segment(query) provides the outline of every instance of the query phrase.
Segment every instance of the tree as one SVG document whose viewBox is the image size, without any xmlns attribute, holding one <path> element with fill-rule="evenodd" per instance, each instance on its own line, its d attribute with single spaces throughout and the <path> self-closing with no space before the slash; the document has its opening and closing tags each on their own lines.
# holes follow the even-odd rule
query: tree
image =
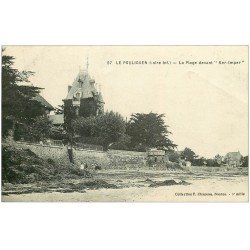
<svg viewBox="0 0 250 250">
<path fill-rule="evenodd" d="M 125 134 L 121 135 L 121 136 L 117 142 L 115 142 L 111 145 L 110 146 L 109 148 L 119 150 L 130 150 L 131 137 L 129 135 Z"/>
<path fill-rule="evenodd" d="M 125 122 L 123 118 L 119 113 L 115 113 L 111 111 L 96 117 L 96 120 L 94 128 L 94 135 L 96 135 L 100 140 L 100 141 L 104 148 L 106 150 L 110 144 L 115 142 L 119 140 L 126 130 L 126 126 Z"/>
<path fill-rule="evenodd" d="M 222 163 L 222 159 L 223 161 L 222 155 L 221 157 L 218 153 L 217 155 L 215 155 L 214 159 L 217 164 L 217 165 L 221 165 Z"/>
<path fill-rule="evenodd" d="M 51 121 L 45 116 L 40 116 L 35 118 L 33 122 L 28 124 L 17 124 L 14 133 L 14 138 L 15 140 L 19 140 L 22 138 L 25 140 L 29 141 L 33 141 L 37 142 L 43 140 L 47 138 L 50 138 L 53 133 L 53 126 Z"/>
<path fill-rule="evenodd" d="M 74 121 L 77 117 L 76 115 L 75 108 L 74 108 L 72 100 L 68 99 L 70 100 L 64 100 L 64 128 L 66 132 L 67 141 L 71 143 L 72 145 L 73 141 L 74 131 L 73 125 Z"/>
<path fill-rule="evenodd" d="M 127 125 L 127 133 L 131 138 L 131 147 L 135 149 L 146 150 L 147 148 L 154 147 L 168 149 L 172 149 L 177 146 L 167 137 L 170 133 L 167 126 L 164 121 L 164 114 L 158 114 L 150 112 L 149 114 L 139 113 L 133 114 L 130 119 Z"/>
<path fill-rule="evenodd" d="M 110 144 L 118 141 L 125 133 L 126 129 L 126 125 L 124 120 L 120 114 L 111 111 L 98 116 L 82 117 L 76 118 L 72 123 L 72 127 L 74 135 L 78 134 L 83 137 L 92 137 L 95 142 L 97 137 L 99 144 L 103 146 L 106 151 Z"/>
<path fill-rule="evenodd" d="M 192 165 L 197 166 L 202 166 L 207 164 L 207 159 L 203 157 L 201 157 L 193 159 L 192 164 Z"/>
<path fill-rule="evenodd" d="M 52 123 L 47 117 L 41 116 L 36 118 L 35 118 L 34 122 L 28 127 L 28 133 L 31 138 L 36 141 L 39 141 L 50 137 L 52 127 Z"/>
<path fill-rule="evenodd" d="M 40 88 L 32 86 L 27 86 L 22 83 L 29 83 L 29 77 L 35 73 L 28 71 L 20 71 L 14 68 L 13 67 L 15 58 L 12 56 L 2 55 L 2 113 L 3 137 L 7 136 L 10 130 L 14 131 L 16 123 L 27 124 L 31 123 L 38 116 L 45 114 L 45 109 L 41 103 L 33 99 L 40 91 Z"/>
<path fill-rule="evenodd" d="M 241 160 L 241 166 L 244 167 L 248 167 L 248 156 L 244 156 L 246 157 L 242 157 Z"/>
<path fill-rule="evenodd" d="M 180 155 L 175 151 L 171 150 L 173 151 L 169 151 L 167 154 L 169 159 L 169 161 L 179 163 L 180 159 Z"/>
<path fill-rule="evenodd" d="M 182 152 L 181 154 L 181 158 L 187 161 L 190 161 L 192 164 L 197 157 L 198 157 L 191 149 L 186 147 Z"/>
<path fill-rule="evenodd" d="M 95 136 L 95 135 L 96 117 L 93 116 L 87 117 L 86 118 L 82 117 L 78 117 L 74 120 L 72 122 L 72 127 L 74 134 L 77 134 L 81 136 L 82 137 L 88 137 Z"/>
<path fill-rule="evenodd" d="M 212 167 L 218 167 L 219 166 L 218 162 L 214 159 L 208 159 L 206 160 L 207 166 Z"/>
</svg>

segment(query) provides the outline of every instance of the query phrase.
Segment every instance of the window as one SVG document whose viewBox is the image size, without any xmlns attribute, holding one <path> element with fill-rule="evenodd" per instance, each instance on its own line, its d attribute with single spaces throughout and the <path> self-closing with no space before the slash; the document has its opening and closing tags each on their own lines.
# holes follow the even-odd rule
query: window
<svg viewBox="0 0 250 250">
<path fill-rule="evenodd" d="M 78 99 L 80 99 L 81 95 L 80 91 L 79 93 L 78 91 L 76 94 L 75 92 L 75 97 Z"/>
</svg>

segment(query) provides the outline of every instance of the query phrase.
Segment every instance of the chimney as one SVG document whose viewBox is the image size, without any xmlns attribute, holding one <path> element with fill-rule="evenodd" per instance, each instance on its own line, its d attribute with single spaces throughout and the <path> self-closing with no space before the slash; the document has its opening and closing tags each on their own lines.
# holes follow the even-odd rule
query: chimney
<svg viewBox="0 0 250 250">
<path fill-rule="evenodd" d="M 70 91 L 72 86 L 68 85 L 68 93 Z"/>
</svg>

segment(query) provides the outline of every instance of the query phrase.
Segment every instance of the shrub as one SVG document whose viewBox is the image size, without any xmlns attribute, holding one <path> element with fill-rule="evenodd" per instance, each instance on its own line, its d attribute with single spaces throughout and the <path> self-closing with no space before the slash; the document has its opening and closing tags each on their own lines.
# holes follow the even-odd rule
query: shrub
<svg viewBox="0 0 250 250">
<path fill-rule="evenodd" d="M 183 169 L 178 163 L 172 162 L 166 162 L 165 165 L 167 168 L 168 169 Z"/>
<path fill-rule="evenodd" d="M 16 148 L 12 146 L 3 146 L 2 155 L 2 178 L 3 182 L 14 183 L 30 183 L 40 181 L 59 180 L 63 178 L 79 178 L 79 176 L 87 176 L 85 172 L 77 168 L 73 165 L 60 166 L 56 165 L 54 161 L 50 159 L 45 160 L 39 157 L 29 149 L 22 149 Z"/>
</svg>

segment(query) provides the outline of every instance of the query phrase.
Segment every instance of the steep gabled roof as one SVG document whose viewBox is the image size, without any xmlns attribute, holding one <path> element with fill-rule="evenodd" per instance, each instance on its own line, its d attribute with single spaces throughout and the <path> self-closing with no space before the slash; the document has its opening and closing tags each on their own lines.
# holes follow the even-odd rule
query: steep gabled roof
<svg viewBox="0 0 250 250">
<path fill-rule="evenodd" d="M 39 102 L 45 107 L 49 110 L 53 110 L 54 108 L 51 104 L 46 101 L 40 94 L 37 94 L 34 98 L 33 96 L 33 100 L 35 100 Z"/>
<path fill-rule="evenodd" d="M 239 151 L 237 152 L 230 152 L 225 155 L 225 158 L 236 159 L 240 160 L 242 156 Z"/>
<path fill-rule="evenodd" d="M 38 92 L 35 97 L 31 98 L 34 100 L 39 102 L 45 107 L 49 110 L 53 110 L 55 108 L 49 103 L 48 102 L 48 101 L 43 98 Z M 18 84 L 21 86 L 28 86 L 26 87 L 35 86 L 31 83 L 27 82 L 19 82 Z"/>
<path fill-rule="evenodd" d="M 73 83 L 72 86 L 65 99 L 73 99 L 74 94 L 77 92 L 81 92 L 82 94 L 82 98 L 88 98 L 93 97 L 93 96 L 98 94 L 96 89 L 94 85 L 94 80 L 92 79 L 91 78 L 87 71 L 80 71 Z"/>
</svg>

